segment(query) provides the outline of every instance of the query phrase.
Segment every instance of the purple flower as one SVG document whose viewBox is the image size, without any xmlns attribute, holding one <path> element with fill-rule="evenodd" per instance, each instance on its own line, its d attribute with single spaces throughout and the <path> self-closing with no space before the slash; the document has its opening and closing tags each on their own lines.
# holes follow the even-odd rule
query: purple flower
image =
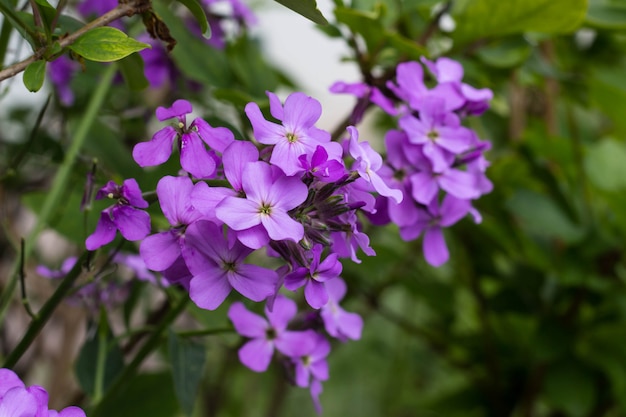
<svg viewBox="0 0 626 417">
<path fill-rule="evenodd" d="M 334 83 L 329 90 L 334 93 L 343 93 L 355 95 L 359 100 L 354 109 L 350 120 L 351 124 L 356 124 L 363 118 L 365 111 L 371 102 L 379 106 L 384 111 L 390 115 L 394 116 L 398 113 L 392 100 L 385 96 L 377 87 L 373 87 L 361 82 L 355 83 L 347 83 L 338 81 Z"/>
<path fill-rule="evenodd" d="M 337 254 L 331 253 L 321 262 L 323 246 L 317 243 L 311 251 L 312 259 L 309 267 L 300 267 L 285 277 L 284 286 L 289 290 L 294 291 L 303 286 L 305 287 L 304 293 L 307 303 L 313 308 L 318 309 L 325 305 L 329 299 L 325 286 L 327 282 L 339 276 L 342 270 L 342 265 L 338 260 Z"/>
<path fill-rule="evenodd" d="M 116 230 L 119 230 L 123 237 L 130 241 L 134 241 L 141 240 L 149 234 L 150 230 L 150 216 L 144 211 L 139 209 L 148 208 L 148 202 L 143 199 L 141 191 L 135 179 L 126 179 L 121 187 L 111 181 L 97 193 L 96 199 L 109 198 L 117 200 L 116 204 L 102 211 L 102 212 L 94 233 L 87 238 L 85 243 L 88 250 L 94 250 L 109 243 L 115 238 Z"/>
<path fill-rule="evenodd" d="M 216 207 L 216 216 L 231 228 L 238 231 L 238 239 L 247 246 L 253 249 L 257 249 L 268 243 L 269 239 L 278 240 L 292 240 L 297 242 L 304 237 L 304 228 L 302 224 L 291 218 L 288 212 L 304 202 L 308 193 L 307 187 L 300 179 L 293 177 L 287 177 L 279 172 L 277 176 L 271 166 L 263 161 L 250 163 L 244 168 L 241 180 L 247 198 L 226 197 Z"/>
<path fill-rule="evenodd" d="M 239 357 L 241 362 L 253 371 L 260 372 L 267 370 L 275 349 L 287 356 L 293 358 L 301 357 L 312 349 L 315 344 L 315 331 L 287 331 L 288 322 L 295 316 L 297 309 L 295 302 L 283 296 L 279 295 L 275 300 L 272 312 L 265 308 L 266 319 L 247 310 L 242 302 L 236 302 L 231 305 L 228 315 L 238 333 L 243 336 L 251 338 L 239 351 Z"/>
<path fill-rule="evenodd" d="M 175 86 L 176 79 L 179 77 L 180 73 L 169 54 L 163 45 L 162 41 L 153 38 L 147 34 L 142 34 L 136 39 L 148 44 L 152 47 L 144 49 L 139 52 L 144 62 L 144 74 L 152 89 L 156 89 L 166 84 L 171 87 Z"/>
<path fill-rule="evenodd" d="M 423 248 L 425 259 L 431 265 L 437 267 L 443 265 L 449 258 L 449 252 L 443 234 L 443 227 L 449 227 L 457 222 L 470 212 L 472 208 L 469 200 L 459 199 L 451 195 L 446 195 L 440 207 L 436 198 L 423 212 L 418 221 L 413 225 L 399 229 L 401 236 L 404 240 L 412 240 L 418 238 L 421 233 L 424 232 Z"/>
<path fill-rule="evenodd" d="M 322 108 L 318 101 L 300 92 L 293 93 L 288 96 L 283 107 L 275 94 L 267 92 L 270 102 L 270 111 L 273 117 L 281 121 L 282 125 L 267 121 L 264 117 L 256 103 L 248 103 L 244 109 L 252 125 L 255 138 L 261 143 L 274 146 L 270 160 L 271 163 L 281 168 L 287 176 L 292 176 L 303 171 L 298 159 L 300 155 L 313 153 L 318 145 L 330 142 L 330 133 L 317 128 L 314 125 L 321 115 Z"/>
<path fill-rule="evenodd" d="M 76 256 L 72 256 L 67 258 L 62 262 L 61 267 L 57 270 L 52 270 L 47 267 L 43 265 L 38 265 L 36 268 L 36 273 L 45 278 L 54 279 L 59 279 L 65 277 L 75 265 L 78 258 Z"/>
<path fill-rule="evenodd" d="M 82 409 L 73 406 L 65 408 L 59 412 L 48 409 L 48 393 L 43 387 L 35 385 L 27 387 L 21 380 L 12 370 L 5 368 L 0 368 L 0 416 L 7 417 L 85 417 L 85 413 Z"/>
<path fill-rule="evenodd" d="M 452 165 L 455 155 L 467 151 L 471 147 L 473 140 L 472 131 L 460 125 L 460 119 L 453 113 L 447 112 L 444 106 L 444 100 L 438 97 L 430 97 L 423 99 L 419 118 L 407 115 L 400 119 L 399 124 L 406 132 L 411 143 L 422 145 L 424 155 L 431 161 L 434 171 L 440 173 Z"/>
<path fill-rule="evenodd" d="M 326 183 L 337 182 L 345 175 L 346 171 L 341 158 L 337 159 L 329 159 L 328 153 L 324 147 L 319 144 L 311 156 L 304 154 L 299 156 L 300 165 L 311 175 L 321 181 Z"/>
<path fill-rule="evenodd" d="M 356 254 L 357 249 L 360 248 L 367 256 L 375 256 L 376 254 L 374 250 L 369 246 L 369 237 L 360 230 L 360 226 L 356 214 L 352 211 L 341 216 L 350 227 L 350 231 L 340 232 L 335 232 L 331 233 L 332 243 L 331 249 L 341 258 L 350 257 L 354 263 L 361 263 Z"/>
<path fill-rule="evenodd" d="M 295 381 L 299 387 L 309 387 L 311 380 L 324 381 L 329 378 L 328 364 L 326 358 L 330 352 L 331 347 L 329 342 L 321 334 L 316 333 L 314 338 L 315 342 L 308 351 L 305 351 L 303 355 L 298 358 L 292 358 L 292 362 L 294 363 L 296 376 Z"/>
<path fill-rule="evenodd" d="M 49 78 L 55 89 L 61 104 L 67 107 L 71 106 L 74 103 L 75 97 L 70 85 L 75 73 L 80 69 L 80 64 L 65 55 L 61 55 L 56 59 L 48 63 L 46 70 Z"/>
<path fill-rule="evenodd" d="M 383 180 L 377 172 L 382 166 L 382 157 L 375 151 L 371 147 L 368 142 L 358 142 L 358 132 L 354 126 L 348 126 L 347 129 L 350 135 L 349 144 L 349 150 L 350 154 L 355 160 L 352 169 L 356 170 L 363 179 L 370 183 L 375 190 L 381 195 L 392 198 L 399 204 L 403 199 L 403 195 L 401 191 L 397 189 L 391 189 Z"/>
<path fill-rule="evenodd" d="M 420 203 L 426 205 L 430 204 L 436 197 L 440 189 L 460 199 L 473 199 L 479 197 L 480 193 L 475 184 L 476 181 L 475 176 L 468 172 L 459 170 L 454 168 L 448 168 L 439 173 L 425 171 L 413 173 L 410 178 L 412 189 L 412 195 L 415 200 Z"/>
<path fill-rule="evenodd" d="M 157 286 L 167 287 L 169 284 L 163 280 L 159 281 L 155 275 L 147 267 L 142 257 L 138 255 L 129 253 L 118 252 L 114 255 L 113 260 L 115 262 L 126 267 L 131 270 L 136 278 L 142 281 L 145 281 Z"/>
<path fill-rule="evenodd" d="M 191 203 L 190 196 L 194 187 L 192 181 L 187 177 L 178 177 L 166 176 L 161 179 L 157 185 L 156 190 L 162 212 L 172 227 L 170 230 L 151 235 L 144 239 L 140 246 L 140 254 L 147 267 L 154 271 L 164 271 L 174 264 L 177 259 L 182 256 L 181 247 L 181 241 L 184 237 L 185 230 L 188 225 L 200 219 L 202 215 Z"/>
<path fill-rule="evenodd" d="M 325 328 L 328 334 L 343 341 L 349 339 L 356 340 L 360 339 L 363 326 L 363 320 L 358 314 L 347 312 L 339 306 L 339 302 L 343 299 L 346 293 L 346 284 L 340 277 L 328 282 L 326 286 L 329 296 L 329 302 L 321 309 L 320 314 L 323 320 Z"/>
<path fill-rule="evenodd" d="M 155 133 L 151 141 L 136 144 L 133 150 L 133 158 L 142 167 L 159 165 L 168 160 L 171 154 L 174 141 L 176 141 L 180 152 L 180 161 L 182 168 L 197 178 L 212 178 L 216 172 L 218 158 L 214 153 L 206 150 L 204 143 L 221 153 L 228 144 L 234 140 L 233 134 L 228 129 L 221 127 L 214 128 L 201 118 L 196 118 L 187 128 L 186 115 L 192 112 L 192 105 L 187 100 L 176 100 L 170 108 L 158 107 L 156 113 L 159 122 L 174 118 L 178 119 L 178 123 L 174 126 L 168 126 Z"/>
<path fill-rule="evenodd" d="M 190 225 L 187 229 L 183 252 L 183 256 L 187 265 L 193 276 L 190 283 L 190 298 L 201 308 L 213 310 L 220 306 L 233 288 L 244 296 L 254 301 L 261 301 L 273 294 L 278 277 L 275 271 L 255 265 L 242 263 L 252 250 L 237 242 L 230 248 L 224 237 L 222 228 L 208 221 L 200 220 Z"/>
</svg>

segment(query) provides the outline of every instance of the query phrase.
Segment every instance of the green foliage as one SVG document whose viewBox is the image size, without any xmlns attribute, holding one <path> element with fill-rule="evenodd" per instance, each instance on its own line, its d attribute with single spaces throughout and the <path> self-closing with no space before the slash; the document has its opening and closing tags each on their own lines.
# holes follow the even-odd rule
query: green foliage
<svg viewBox="0 0 626 417">
<path fill-rule="evenodd" d="M 170 331 L 168 337 L 168 342 L 169 358 L 172 369 L 172 374 L 175 392 L 181 408 L 188 417 L 192 415 L 197 395 L 200 381 L 204 372 L 204 366 L 206 357 L 205 346 L 199 343 L 179 337 L 174 332 Z"/>
<path fill-rule="evenodd" d="M 316 0 L 274 0 L 277 2 L 291 9 L 297 13 L 318 24 L 325 25 L 329 23 L 321 13 L 317 7 Z"/>
<path fill-rule="evenodd" d="M 504 2 L 497 0 L 465 0 L 455 2 L 453 13 L 457 26 L 453 34 L 454 38 L 464 43 L 487 37 L 492 38 L 521 32 L 564 33 L 572 32 L 578 28 L 585 17 L 587 6 L 587 0 L 512 0 Z"/>
<path fill-rule="evenodd" d="M 28 65 L 24 73 L 23 81 L 25 86 L 29 91 L 34 92 L 38 91 L 43 85 L 45 75 L 46 61 L 38 60 Z"/>
<path fill-rule="evenodd" d="M 205 38 L 210 38 L 211 34 L 211 29 L 208 22 L 206 14 L 199 0 L 177 0 L 182 4 L 190 11 L 197 21 L 200 27 L 202 33 Z"/>
<path fill-rule="evenodd" d="M 118 29 L 110 27 L 100 27 L 90 30 L 81 36 L 72 44 L 69 47 L 72 51 L 86 59 L 99 62 L 110 62 L 119 60 L 133 53 L 150 47 L 150 46 L 127 36 L 126 34 Z"/>
</svg>

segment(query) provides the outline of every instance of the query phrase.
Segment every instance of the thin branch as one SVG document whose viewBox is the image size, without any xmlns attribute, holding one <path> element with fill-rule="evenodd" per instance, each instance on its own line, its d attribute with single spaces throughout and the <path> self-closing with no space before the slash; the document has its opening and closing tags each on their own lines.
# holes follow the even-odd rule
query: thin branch
<svg viewBox="0 0 626 417">
<path fill-rule="evenodd" d="M 100 17 L 87 24 L 75 32 L 59 40 L 59 45 L 64 48 L 74 43 L 82 35 L 95 28 L 104 26 L 124 16 L 132 16 L 135 14 L 144 12 L 151 7 L 151 2 L 144 0 L 136 0 L 132 2 L 118 5 L 118 6 Z M 25 70 L 28 65 L 44 57 L 48 47 L 43 47 L 38 50 L 31 56 L 0 71 L 0 82 L 12 77 Z"/>
<path fill-rule="evenodd" d="M 25 242 L 23 238 L 20 241 L 20 272 L 19 272 L 21 287 L 22 299 L 22 303 L 24 306 L 26 311 L 31 318 L 31 319 L 35 319 L 36 315 L 32 310 L 28 301 L 25 284 L 25 269 L 24 271 L 25 263 Z"/>
</svg>

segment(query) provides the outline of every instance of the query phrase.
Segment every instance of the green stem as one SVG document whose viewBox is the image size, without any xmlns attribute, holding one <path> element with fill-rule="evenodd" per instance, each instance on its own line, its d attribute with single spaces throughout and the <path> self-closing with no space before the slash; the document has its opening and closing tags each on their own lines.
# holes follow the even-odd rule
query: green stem
<svg viewBox="0 0 626 417">
<path fill-rule="evenodd" d="M 234 328 L 230 327 L 224 327 L 226 328 L 203 329 L 186 331 L 178 332 L 177 335 L 184 338 L 191 337 L 204 336 L 208 336 L 226 333 L 234 332 Z"/>
<path fill-rule="evenodd" d="M 106 393 L 106 398 L 116 394 L 132 377 L 149 354 L 158 348 L 162 343 L 162 335 L 171 325 L 174 321 L 185 309 L 189 300 L 188 295 L 183 295 L 169 311 L 158 325 L 133 359 L 116 378 L 111 385 L 110 389 Z M 98 417 L 102 412 L 101 402 L 94 402 L 95 407 L 89 415 L 92 417 Z"/>
<path fill-rule="evenodd" d="M 4 63 L 8 46 L 8 44 L 11 34 L 13 28 L 11 24 L 8 19 L 4 19 L 2 25 L 0 29 L 0 69 L 4 68 Z"/>
<path fill-rule="evenodd" d="M 3 365 L 4 368 L 12 368 L 18 361 L 28 348 L 52 315 L 54 311 L 71 289 L 74 283 L 79 276 L 86 261 L 91 252 L 85 251 L 77 261 L 75 265 L 63 280 L 59 286 L 37 314 L 35 318 L 31 321 L 30 325 L 22 339 L 14 350 L 9 355 L 6 359 Z"/>
<path fill-rule="evenodd" d="M 96 368 L 94 380 L 94 401 L 99 402 L 103 395 L 104 379 L 106 360 L 108 349 L 107 337 L 108 335 L 108 325 L 105 308 L 101 306 L 100 319 L 98 329 L 98 347 L 96 363 Z"/>
<path fill-rule="evenodd" d="M 37 238 L 64 197 L 67 190 L 67 185 L 73 165 L 104 102 L 116 71 L 116 64 L 111 64 L 104 71 L 84 114 L 78 126 L 72 142 L 58 171 L 46 199 L 40 212 L 35 226 L 27 237 L 24 251 L 26 260 L 31 253 Z M 12 298 L 19 277 L 19 262 L 15 262 L 9 276 L 11 277 L 0 298 L 0 328 L 2 325 L 4 316 Z"/>
</svg>

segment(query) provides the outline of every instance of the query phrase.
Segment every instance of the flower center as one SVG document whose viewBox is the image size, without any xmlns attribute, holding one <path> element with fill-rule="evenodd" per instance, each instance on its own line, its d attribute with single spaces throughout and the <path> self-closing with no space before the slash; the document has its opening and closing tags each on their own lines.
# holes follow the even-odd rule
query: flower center
<svg viewBox="0 0 626 417">
<path fill-rule="evenodd" d="M 263 203 L 259 208 L 259 214 L 270 215 L 271 213 L 272 209 L 271 205 L 267 204 L 268 203 Z"/>
<path fill-rule="evenodd" d="M 427 136 L 430 140 L 435 141 L 439 136 L 438 132 L 434 130 L 431 130 L 427 135 Z"/>
<path fill-rule="evenodd" d="M 268 340 L 274 340 L 277 336 L 277 334 L 274 328 L 267 328 L 265 332 L 267 341 Z"/>
<path fill-rule="evenodd" d="M 297 142 L 298 138 L 295 133 L 292 133 L 290 132 L 286 134 L 287 141 L 290 143 L 293 143 Z"/>
<path fill-rule="evenodd" d="M 224 261 L 222 266 L 225 271 L 230 272 L 235 272 L 237 271 L 236 264 L 234 261 L 229 261 L 231 262 L 225 261 Z"/>
</svg>

